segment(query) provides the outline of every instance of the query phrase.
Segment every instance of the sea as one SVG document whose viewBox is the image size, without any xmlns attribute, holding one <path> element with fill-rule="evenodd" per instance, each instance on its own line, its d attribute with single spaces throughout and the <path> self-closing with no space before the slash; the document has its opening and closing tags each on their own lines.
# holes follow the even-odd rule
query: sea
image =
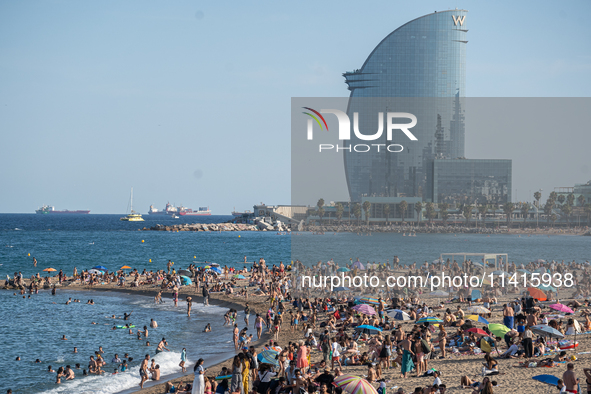
<svg viewBox="0 0 591 394">
<path fill-rule="evenodd" d="M 308 265 L 331 259 L 342 265 L 358 258 L 363 262 L 384 262 L 398 256 L 403 264 L 421 263 L 439 258 L 442 253 L 507 253 L 509 261 L 523 264 L 537 259 L 584 262 L 591 259 L 591 236 L 541 235 L 419 234 L 411 237 L 396 233 L 377 233 L 360 235 L 349 233 L 327 233 L 320 235 L 303 232 L 290 234 L 271 232 L 185 232 L 139 231 L 157 224 L 218 223 L 230 220 L 231 216 L 185 217 L 174 219 L 168 217 L 144 215 L 145 222 L 121 222 L 118 215 L 66 215 L 0 214 L 0 280 L 19 271 L 26 277 L 37 274 L 48 275 L 42 270 L 51 267 L 71 275 L 75 266 L 79 271 L 101 265 L 115 271 L 125 264 L 140 270 L 163 270 L 170 259 L 176 269 L 187 268 L 189 264 L 216 263 L 242 269 L 245 256 L 249 263 L 264 257 L 268 264 L 289 263 L 297 258 Z M 47 289 L 26 298 L 7 290 L 0 290 L 0 371 L 0 393 L 12 388 L 15 393 L 118 393 L 133 390 L 139 383 L 139 363 L 146 354 L 154 355 L 159 339 L 166 338 L 170 351 L 154 356 L 164 376 L 178 374 L 181 349 L 186 348 L 190 365 L 203 357 L 207 366 L 234 355 L 231 327 L 222 327 L 225 308 L 194 303 L 192 317 L 187 317 L 185 303 L 175 308 L 169 294 L 158 306 L 151 297 L 115 292 L 58 290 L 54 297 Z M 103 346 L 107 374 L 100 376 L 82 376 L 90 355 Z M 54 370 L 66 365 L 74 367 L 79 364 L 74 380 L 55 385 L 55 373 L 47 372 L 49 365 Z M 121 358 L 127 352 L 133 359 L 128 372 L 112 374 L 117 365 L 110 362 L 116 352 Z M 158 321 L 158 329 L 149 329 L 149 337 L 137 340 L 137 329 L 149 325 L 150 319 Z M 136 325 L 131 335 L 128 330 L 111 328 L 129 322 Z M 109 318 L 132 312 L 130 321 Z M 210 322 L 214 330 L 208 334 L 201 331 Z M 80 299 L 80 303 L 65 304 L 69 298 Z M 38 260 L 37 268 L 33 266 L 33 258 Z M 94 305 L 86 304 L 92 298 Z"/>
</svg>

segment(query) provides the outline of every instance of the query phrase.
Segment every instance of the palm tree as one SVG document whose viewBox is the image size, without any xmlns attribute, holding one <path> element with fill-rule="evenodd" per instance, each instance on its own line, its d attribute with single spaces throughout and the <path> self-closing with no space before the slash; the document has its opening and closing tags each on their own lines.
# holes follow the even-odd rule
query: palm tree
<svg viewBox="0 0 591 394">
<path fill-rule="evenodd" d="M 558 200 L 557 199 L 557 193 L 554 191 L 553 191 L 549 194 L 549 198 L 554 201 Z"/>
<path fill-rule="evenodd" d="M 564 195 L 562 194 L 558 196 L 557 201 L 561 204 L 563 204 L 564 203 L 566 199 Z"/>
<path fill-rule="evenodd" d="M 584 207 L 586 202 L 586 198 L 581 194 L 577 199 L 578 202 L 580 206 Z"/>
<path fill-rule="evenodd" d="M 569 193 L 567 196 L 567 204 L 571 206 L 571 207 L 574 206 L 575 198 L 574 194 L 573 193 Z"/>
<path fill-rule="evenodd" d="M 541 192 L 537 191 L 534 193 L 534 197 L 537 203 L 538 204 L 536 204 L 538 208 L 540 207 L 539 202 L 539 201 L 541 197 Z"/>
<path fill-rule="evenodd" d="M 417 215 L 417 225 L 420 225 L 420 217 L 422 210 L 422 202 L 419 201 L 414 204 L 414 210 L 416 211 Z"/>
<path fill-rule="evenodd" d="M 387 224 L 389 220 L 390 210 L 390 204 L 385 204 L 383 208 L 383 211 L 386 218 L 386 222 Z"/>
<path fill-rule="evenodd" d="M 466 224 L 468 227 L 472 213 L 472 211 L 473 207 L 469 204 L 465 204 L 462 209 L 462 213 L 463 215 L 466 219 Z"/>
<path fill-rule="evenodd" d="M 512 214 L 515 208 L 514 204 L 512 202 L 508 202 L 503 205 L 503 210 L 506 215 L 507 223 L 508 227 L 509 226 L 512 216 Z"/>
<path fill-rule="evenodd" d="M 551 214 L 552 216 L 552 211 L 555 203 L 553 200 L 549 199 L 548 199 L 544 207 L 544 214 L 547 215 L 547 219 L 549 224 L 550 218 Z"/>
<path fill-rule="evenodd" d="M 522 206 L 521 209 L 522 215 L 523 213 L 524 220 L 524 224 L 525 224 L 527 220 L 527 216 L 529 211 L 531 207 L 530 207 L 529 203 L 525 202 Z"/>
<path fill-rule="evenodd" d="M 353 214 L 357 219 L 358 224 L 359 226 L 359 222 L 361 215 L 361 206 L 359 203 L 355 203 L 353 207 Z"/>
<path fill-rule="evenodd" d="M 404 222 L 405 214 L 408 208 L 408 203 L 404 200 L 400 202 L 398 207 L 402 218 L 403 223 Z"/>
<path fill-rule="evenodd" d="M 320 198 L 317 203 L 317 208 L 318 206 L 317 213 L 320 218 L 320 222 L 322 223 L 322 218 L 324 215 L 325 211 L 323 207 L 325 202 L 324 203 L 324 199 Z"/>
<path fill-rule="evenodd" d="M 339 224 L 340 223 L 344 212 L 344 208 L 342 204 L 341 203 L 337 203 L 336 205 L 335 203 L 336 212 L 336 216 L 338 220 Z"/>
<path fill-rule="evenodd" d="M 569 217 L 573 210 L 573 209 L 572 205 L 568 204 L 568 201 L 567 204 L 563 205 L 561 208 L 562 212 L 564 213 L 566 217 L 567 225 L 569 225 Z"/>
<path fill-rule="evenodd" d="M 366 224 L 369 224 L 369 213 L 371 205 L 371 204 L 368 200 L 364 201 L 362 206 L 365 214 L 366 220 Z"/>
<path fill-rule="evenodd" d="M 427 202 L 425 205 L 426 214 L 427 220 L 428 218 L 429 223 L 432 223 L 432 219 L 436 216 L 434 205 L 435 204 L 431 202 Z"/>
<path fill-rule="evenodd" d="M 446 223 L 448 218 L 449 218 L 449 214 L 448 210 L 449 208 L 449 204 L 447 203 L 439 203 L 438 206 L 440 210 L 441 217 L 445 226 Z"/>
<path fill-rule="evenodd" d="M 478 211 L 481 216 L 482 216 L 483 226 L 484 228 L 486 224 L 486 222 L 485 224 L 486 214 L 488 210 L 488 205 L 486 204 L 482 204 L 478 206 Z"/>
<path fill-rule="evenodd" d="M 557 216 L 556 214 L 552 214 L 550 217 L 550 220 L 552 221 L 552 225 L 553 227 L 556 220 L 557 220 Z"/>
</svg>

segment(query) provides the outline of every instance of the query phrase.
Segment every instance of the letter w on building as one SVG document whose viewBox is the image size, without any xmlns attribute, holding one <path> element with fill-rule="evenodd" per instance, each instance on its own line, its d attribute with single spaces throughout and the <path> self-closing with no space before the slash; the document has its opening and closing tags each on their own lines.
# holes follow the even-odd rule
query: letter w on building
<svg viewBox="0 0 591 394">
<path fill-rule="evenodd" d="M 454 23 L 454 24 L 456 27 L 459 21 L 461 27 L 462 26 L 463 26 L 464 21 L 466 16 L 465 15 L 461 16 L 457 16 L 453 15 L 452 16 Z"/>
</svg>

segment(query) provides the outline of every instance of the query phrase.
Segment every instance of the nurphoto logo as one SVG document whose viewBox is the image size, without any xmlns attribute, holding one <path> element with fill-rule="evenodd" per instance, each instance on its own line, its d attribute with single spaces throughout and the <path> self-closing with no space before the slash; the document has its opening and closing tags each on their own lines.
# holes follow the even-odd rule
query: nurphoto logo
<svg viewBox="0 0 591 394">
<path fill-rule="evenodd" d="M 410 113 L 402 112 L 387 112 L 385 116 L 383 112 L 378 112 L 378 130 L 372 134 L 363 134 L 359 129 L 359 116 L 358 112 L 353 112 L 353 131 L 356 138 L 363 141 L 376 141 L 382 137 L 384 130 L 384 117 L 386 126 L 386 137 L 387 141 L 392 141 L 395 130 L 400 130 L 412 141 L 418 140 L 415 136 L 409 129 L 413 128 L 417 124 L 417 120 L 416 116 Z M 326 120 L 322 114 L 333 114 L 337 117 L 338 123 L 338 136 L 339 140 L 346 141 L 351 140 L 351 124 L 349 116 L 345 112 L 334 109 L 322 109 L 318 111 L 308 107 L 302 107 L 310 112 L 302 112 L 311 118 L 307 120 L 307 140 L 313 140 L 313 136 L 314 120 L 322 130 L 329 130 Z M 404 148 L 399 144 L 360 144 L 344 146 L 329 144 L 319 144 L 319 152 L 326 150 L 331 150 L 337 152 L 340 150 L 354 151 L 359 153 L 368 152 L 375 149 L 377 152 L 386 151 L 393 153 L 402 152 Z M 393 119 L 408 119 L 411 123 L 395 123 Z"/>
</svg>

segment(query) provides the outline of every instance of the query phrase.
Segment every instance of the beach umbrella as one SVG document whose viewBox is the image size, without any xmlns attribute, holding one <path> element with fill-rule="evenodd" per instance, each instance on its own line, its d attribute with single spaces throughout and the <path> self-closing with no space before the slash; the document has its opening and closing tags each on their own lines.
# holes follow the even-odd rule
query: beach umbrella
<svg viewBox="0 0 591 394">
<path fill-rule="evenodd" d="M 544 292 L 537 288 L 532 287 L 528 287 L 527 289 L 529 292 L 531 297 L 536 299 L 539 301 L 546 301 L 547 299 L 546 294 L 545 296 Z"/>
<path fill-rule="evenodd" d="M 443 323 L 443 321 L 442 320 L 435 317 L 423 317 L 416 322 L 416 324 L 429 323 Z"/>
<path fill-rule="evenodd" d="M 360 313 L 368 315 L 375 315 L 376 313 L 374 309 L 374 308 L 369 305 L 365 304 L 358 304 L 360 305 L 356 305 L 351 309 L 353 309 Z"/>
<path fill-rule="evenodd" d="M 205 269 L 210 269 L 211 267 L 212 266 L 208 265 L 203 268 Z"/>
<path fill-rule="evenodd" d="M 338 292 L 343 291 L 349 291 L 351 290 L 347 287 L 337 287 L 332 290 Z"/>
<path fill-rule="evenodd" d="M 119 269 L 121 270 L 128 269 L 132 269 L 132 268 L 126 265 L 123 266 Z"/>
<path fill-rule="evenodd" d="M 547 261 L 542 259 L 538 259 L 533 262 L 538 263 L 543 263 Z"/>
<path fill-rule="evenodd" d="M 354 331 L 359 331 L 372 335 L 383 331 L 380 328 L 369 325 L 363 325 L 355 327 Z"/>
<path fill-rule="evenodd" d="M 380 301 L 379 299 L 380 298 L 364 296 L 366 297 L 361 297 L 357 299 L 360 303 L 371 305 L 379 305 Z M 386 304 L 382 299 L 381 303 L 384 305 L 386 305 Z"/>
<path fill-rule="evenodd" d="M 467 320 L 468 319 L 481 323 L 486 324 L 488 325 L 489 323 L 487 320 L 480 316 L 476 315 L 469 315 L 471 316 L 467 316 Z"/>
<path fill-rule="evenodd" d="M 535 333 L 541 336 L 545 337 L 560 338 L 564 338 L 563 334 L 557 330 L 549 326 L 545 325 L 536 325 L 531 327 L 531 330 Z"/>
<path fill-rule="evenodd" d="M 271 350 L 267 349 L 262 351 L 262 352 L 258 354 L 257 358 L 260 363 L 264 363 L 273 365 L 278 367 L 279 365 L 278 356 L 278 352 Z"/>
<path fill-rule="evenodd" d="M 465 331 L 467 332 L 471 332 L 477 334 L 475 335 L 488 336 L 490 335 L 485 331 L 479 328 L 474 327 L 467 330 Z"/>
<path fill-rule="evenodd" d="M 192 272 L 188 270 L 182 269 L 177 272 L 181 275 L 191 276 L 192 274 Z"/>
<path fill-rule="evenodd" d="M 282 349 L 280 347 L 270 346 L 265 346 L 264 349 L 266 350 L 270 350 L 275 352 L 280 353 Z"/>
<path fill-rule="evenodd" d="M 538 375 L 531 378 L 533 379 L 543 383 L 556 387 L 558 383 L 559 378 L 555 376 L 547 374 L 542 374 L 544 375 Z"/>
<path fill-rule="evenodd" d="M 466 311 L 469 313 L 476 314 L 481 314 L 490 313 L 492 312 L 488 309 L 482 306 L 477 305 L 475 306 L 468 307 Z"/>
<path fill-rule="evenodd" d="M 387 315 L 392 318 L 398 320 L 407 321 L 411 320 L 410 315 L 403 311 L 398 309 L 392 309 L 394 310 L 387 311 Z"/>
<path fill-rule="evenodd" d="M 43 271 L 48 272 L 53 272 L 57 271 L 56 269 L 52 268 L 47 268 L 43 269 Z"/>
<path fill-rule="evenodd" d="M 210 263 L 209 265 L 213 267 L 218 267 L 221 266 L 217 263 Z"/>
<path fill-rule="evenodd" d="M 336 386 L 341 388 L 345 393 L 350 394 L 377 394 L 376 389 L 366 380 L 360 377 L 353 375 L 342 375 L 335 378 L 333 382 Z"/>
<path fill-rule="evenodd" d="M 495 336 L 503 338 L 506 333 L 510 331 L 510 329 L 504 325 L 502 324 L 496 323 L 492 323 L 488 325 L 488 328 Z"/>
<path fill-rule="evenodd" d="M 342 268 L 338 268 L 337 271 L 340 272 L 349 272 L 350 270 L 349 268 L 345 267 L 340 267 Z"/>
<path fill-rule="evenodd" d="M 364 270 L 365 268 L 363 264 L 359 261 L 357 261 L 352 265 L 353 269 L 358 268 L 356 269 Z"/>
<path fill-rule="evenodd" d="M 233 278 L 240 279 L 246 279 L 243 275 L 239 274 L 237 274 L 233 276 L 235 277 Z"/>
<path fill-rule="evenodd" d="M 92 268 L 98 270 L 106 271 L 109 270 L 106 267 L 102 266 L 96 266 Z"/>
<path fill-rule="evenodd" d="M 99 270 L 94 269 L 90 269 L 89 271 L 88 269 L 88 273 L 95 274 L 104 274 L 104 272 Z"/>
<path fill-rule="evenodd" d="M 480 299 L 482 298 L 482 294 L 480 290 L 476 289 L 473 289 L 471 293 L 471 299 L 474 300 Z"/>
<path fill-rule="evenodd" d="M 546 286 L 547 285 L 540 285 L 538 288 L 544 291 L 550 291 L 556 293 L 557 293 L 557 289 L 550 285 Z"/>
<path fill-rule="evenodd" d="M 565 313 L 568 313 L 573 314 L 574 312 L 573 310 L 565 305 L 558 303 L 557 304 L 553 304 L 549 305 L 549 308 Z"/>
<path fill-rule="evenodd" d="M 187 286 L 192 284 L 192 280 L 187 276 L 183 275 L 181 275 L 182 284 Z"/>
<path fill-rule="evenodd" d="M 484 267 L 484 265 L 482 263 L 478 262 L 472 262 L 472 265 L 479 267 Z"/>
<path fill-rule="evenodd" d="M 222 272 L 222 270 L 218 267 L 213 267 L 212 269 L 211 267 L 211 271 L 218 273 L 216 274 L 221 274 Z"/>
</svg>

